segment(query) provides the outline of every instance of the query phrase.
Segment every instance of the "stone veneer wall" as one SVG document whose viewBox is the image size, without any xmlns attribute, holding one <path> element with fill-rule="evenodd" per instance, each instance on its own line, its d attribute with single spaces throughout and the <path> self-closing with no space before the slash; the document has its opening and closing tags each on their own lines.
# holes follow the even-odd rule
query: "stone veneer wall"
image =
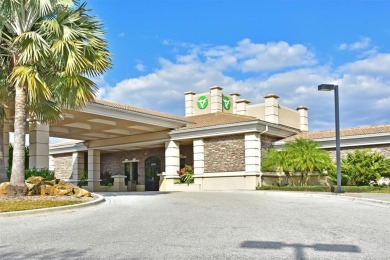
<svg viewBox="0 0 390 260">
<path fill-rule="evenodd" d="M 145 160 L 151 156 L 155 156 L 161 160 L 161 172 L 165 171 L 165 148 L 156 148 L 154 149 L 139 150 L 133 151 L 129 151 L 109 153 L 105 153 L 101 154 L 101 174 L 107 171 L 113 175 L 118 174 L 124 174 L 124 165 L 123 160 L 127 159 L 131 161 L 134 157 L 138 162 L 138 184 L 145 184 Z"/>
<path fill-rule="evenodd" d="M 185 164 L 189 165 L 193 167 L 193 146 L 192 144 L 190 145 L 180 145 L 180 155 L 186 156 L 185 157 Z"/>
<path fill-rule="evenodd" d="M 342 158 L 346 157 L 348 153 L 354 153 L 354 150 L 361 150 L 370 149 L 372 153 L 373 152 L 376 152 L 380 154 L 381 154 L 387 158 L 390 158 L 390 144 L 384 144 L 380 145 L 371 145 L 363 146 L 349 147 L 343 148 L 342 146 L 340 150 L 341 154 L 341 158 Z M 332 160 L 335 161 L 336 159 L 336 155 L 335 148 L 331 148 L 333 149 L 324 149 L 327 150 Z"/>
<path fill-rule="evenodd" d="M 72 162 L 73 158 L 72 157 L 72 153 L 65 153 L 63 154 L 56 154 L 52 155 L 54 163 L 54 169 L 56 178 L 61 179 L 68 179 L 72 177 Z"/>
<path fill-rule="evenodd" d="M 245 171 L 245 143 L 243 133 L 238 135 L 222 136 L 221 137 L 205 138 L 204 141 L 204 172 L 226 172 Z"/>
<path fill-rule="evenodd" d="M 272 143 L 277 141 L 283 138 L 278 137 L 275 137 L 271 136 L 261 135 L 261 157 L 263 158 L 264 153 L 269 149 L 271 149 L 273 147 Z"/>
</svg>

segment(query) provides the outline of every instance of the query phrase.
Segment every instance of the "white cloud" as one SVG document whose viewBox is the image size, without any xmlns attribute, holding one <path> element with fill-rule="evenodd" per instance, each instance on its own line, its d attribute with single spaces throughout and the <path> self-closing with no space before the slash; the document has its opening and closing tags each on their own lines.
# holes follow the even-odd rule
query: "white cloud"
<svg viewBox="0 0 390 260">
<path fill-rule="evenodd" d="M 371 39 L 368 37 L 360 37 L 359 41 L 350 44 L 344 43 L 340 44 L 338 48 L 340 50 L 346 50 L 353 51 L 367 49 L 370 47 L 371 47 Z"/>
<path fill-rule="evenodd" d="M 102 97 L 113 101 L 180 115 L 184 115 L 184 92 L 189 91 L 200 93 L 208 91 L 211 86 L 219 85 L 224 88 L 224 93 L 231 93 L 236 92 L 253 103 L 263 103 L 263 96 L 269 93 L 277 93 L 280 97 L 280 103 L 292 108 L 302 105 L 309 106 L 310 129 L 332 129 L 334 124 L 334 101 L 332 92 L 321 92 L 317 91 L 317 85 L 323 83 L 329 83 L 340 84 L 341 127 L 349 127 L 361 125 L 390 123 L 386 103 L 390 98 L 390 79 L 388 73 L 390 69 L 390 53 L 378 53 L 369 57 L 351 62 L 335 68 L 328 65 L 319 65 L 315 58 L 315 54 L 305 46 L 300 44 L 292 45 L 285 42 L 269 43 L 253 43 L 250 39 L 245 39 L 232 46 L 211 46 L 186 44 L 188 48 L 185 54 L 178 55 L 172 60 L 160 57 L 159 68 L 153 72 L 140 77 L 125 79 L 111 87 L 104 83 L 104 78 L 99 80 L 104 84 Z M 269 70 L 275 70 L 271 75 Z"/>
<path fill-rule="evenodd" d="M 373 76 L 384 77 L 390 78 L 390 53 L 380 53 L 375 55 L 368 58 L 349 63 L 346 64 L 340 67 L 341 72 L 347 72 L 355 74 L 369 74 Z"/>
<path fill-rule="evenodd" d="M 242 58 L 241 70 L 245 72 L 252 71 L 271 70 L 280 69 L 282 68 L 317 64 L 313 53 L 308 50 L 305 46 L 298 44 L 290 45 L 286 42 L 272 42 L 264 44 L 259 44 L 253 43 L 248 39 L 244 39 L 238 43 L 236 49 L 238 58 Z"/>
<path fill-rule="evenodd" d="M 118 37 L 122 38 L 126 36 L 126 33 L 122 32 L 118 34 Z"/>
<path fill-rule="evenodd" d="M 145 66 L 142 64 L 140 63 L 135 66 L 135 68 L 139 71 L 141 72 L 145 71 Z"/>
</svg>

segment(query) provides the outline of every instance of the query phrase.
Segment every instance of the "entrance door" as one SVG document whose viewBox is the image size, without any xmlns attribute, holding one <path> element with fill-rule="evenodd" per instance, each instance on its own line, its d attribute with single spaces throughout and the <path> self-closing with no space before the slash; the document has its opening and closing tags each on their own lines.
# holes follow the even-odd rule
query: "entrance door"
<svg viewBox="0 0 390 260">
<path fill-rule="evenodd" d="M 161 160 L 156 157 L 153 156 L 146 159 L 145 164 L 145 190 L 148 191 L 158 191 L 159 189 L 159 176 L 156 175 L 161 172 Z"/>
<path fill-rule="evenodd" d="M 124 164 L 125 170 L 124 168 L 125 174 L 125 175 L 127 178 L 125 180 L 125 185 L 129 185 L 128 184 L 130 180 L 130 163 L 126 163 Z"/>
</svg>

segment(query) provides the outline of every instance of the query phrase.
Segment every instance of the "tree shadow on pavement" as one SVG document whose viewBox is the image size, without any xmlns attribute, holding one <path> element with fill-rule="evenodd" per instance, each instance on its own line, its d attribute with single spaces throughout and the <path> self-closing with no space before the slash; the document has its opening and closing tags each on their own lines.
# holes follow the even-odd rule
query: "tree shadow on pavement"
<svg viewBox="0 0 390 260">
<path fill-rule="evenodd" d="M 1 249 L 0 250 L 1 259 L 54 259 L 83 259 L 87 258 L 87 254 L 88 250 L 73 250 L 75 249 L 62 250 L 52 249 L 40 250 L 37 248 L 32 252 L 23 252 L 23 250 L 11 252 L 7 250 Z M 2 246 L 3 249 L 6 246 Z"/>
</svg>

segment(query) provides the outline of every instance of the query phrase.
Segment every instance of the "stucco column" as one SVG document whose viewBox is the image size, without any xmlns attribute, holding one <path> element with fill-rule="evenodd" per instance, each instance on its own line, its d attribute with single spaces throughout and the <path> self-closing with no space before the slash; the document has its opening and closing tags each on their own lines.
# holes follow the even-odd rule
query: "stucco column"
<svg viewBox="0 0 390 260">
<path fill-rule="evenodd" d="M 191 91 L 185 93 L 185 116 L 192 116 L 194 111 L 193 103 L 194 101 L 194 97 L 195 93 Z"/>
<path fill-rule="evenodd" d="M 305 106 L 299 106 L 295 109 L 299 112 L 300 120 L 300 130 L 303 131 L 308 131 L 308 108 Z"/>
<path fill-rule="evenodd" d="M 220 112 L 222 112 L 222 88 L 218 86 L 215 86 L 210 88 L 210 93 L 211 109 L 211 113 Z"/>
<path fill-rule="evenodd" d="M 248 100 L 244 99 L 240 99 L 236 101 L 236 114 L 241 115 L 246 115 L 247 113 L 247 107 L 250 102 Z"/>
<path fill-rule="evenodd" d="M 233 114 L 237 114 L 237 105 L 236 101 L 238 101 L 240 96 L 241 95 L 237 93 L 234 93 L 230 94 L 232 101 L 232 112 Z"/>
<path fill-rule="evenodd" d="M 73 152 L 72 157 L 72 179 L 77 180 L 81 179 L 80 178 L 81 171 L 85 170 L 84 169 L 85 163 L 84 157 L 84 153 L 80 152 Z"/>
<path fill-rule="evenodd" d="M 279 107 L 278 98 L 280 97 L 275 94 L 269 94 L 264 97 L 265 101 L 265 121 L 278 124 L 279 122 Z"/>
<path fill-rule="evenodd" d="M 39 169 L 44 168 L 49 168 L 49 125 L 35 121 L 30 123 L 29 128 L 29 168 L 35 168 Z"/>
<path fill-rule="evenodd" d="M 261 155 L 261 138 L 259 133 L 246 133 L 245 136 L 245 172 L 248 173 L 260 173 Z"/>
<path fill-rule="evenodd" d="M 193 171 L 194 169 L 194 175 L 202 175 L 204 172 L 204 143 L 203 139 L 197 139 L 193 140 L 193 152 L 194 162 L 194 166 Z"/>
<path fill-rule="evenodd" d="M 180 152 L 179 143 L 171 140 L 165 143 L 165 174 L 168 176 L 177 176 L 177 171 L 180 170 Z"/>
<path fill-rule="evenodd" d="M 97 188 L 100 187 L 100 150 L 88 149 L 88 189 L 92 191 L 93 191 Z"/>
</svg>

